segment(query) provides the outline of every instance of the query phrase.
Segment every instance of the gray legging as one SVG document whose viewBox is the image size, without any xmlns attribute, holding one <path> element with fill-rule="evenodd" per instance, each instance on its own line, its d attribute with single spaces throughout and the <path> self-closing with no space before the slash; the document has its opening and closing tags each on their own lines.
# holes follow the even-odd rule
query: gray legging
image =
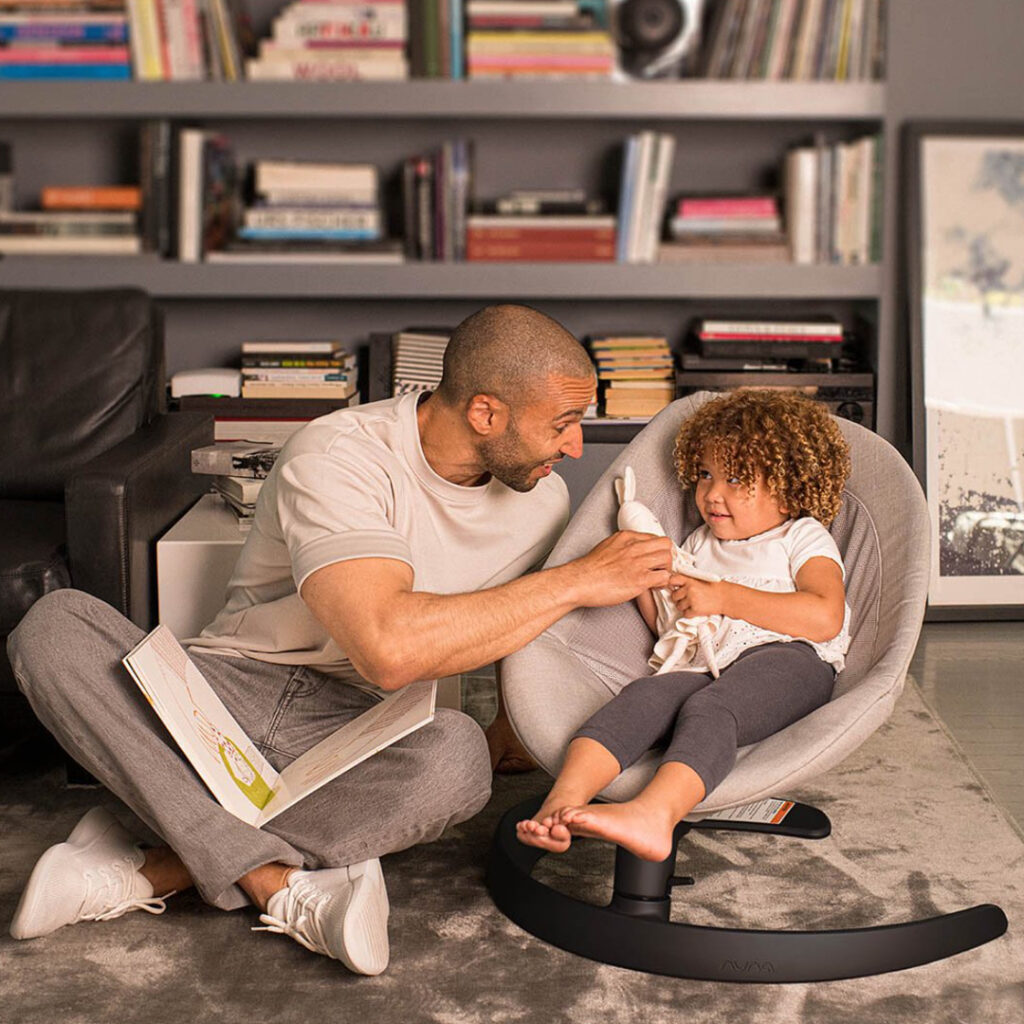
<svg viewBox="0 0 1024 1024">
<path fill-rule="evenodd" d="M 735 763 L 737 748 L 771 736 L 829 701 L 836 673 L 808 644 L 799 641 L 772 643 L 750 648 L 724 669 L 717 681 L 709 673 L 677 672 L 642 677 L 632 682 L 590 718 L 572 738 L 587 737 L 599 742 L 615 756 L 623 771 L 652 747 L 668 743 L 661 762 L 681 762 L 694 769 L 703 781 L 708 795 L 722 782 Z"/>
</svg>

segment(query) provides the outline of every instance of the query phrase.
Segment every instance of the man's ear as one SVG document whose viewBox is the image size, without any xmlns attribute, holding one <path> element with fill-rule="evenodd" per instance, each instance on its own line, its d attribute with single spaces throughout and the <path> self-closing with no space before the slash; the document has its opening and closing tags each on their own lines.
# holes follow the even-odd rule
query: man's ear
<svg viewBox="0 0 1024 1024">
<path fill-rule="evenodd" d="M 509 420 L 509 409 L 506 403 L 494 396 L 481 393 L 473 396 L 467 407 L 467 419 L 471 427 L 478 435 L 487 437 L 502 435 Z"/>
</svg>

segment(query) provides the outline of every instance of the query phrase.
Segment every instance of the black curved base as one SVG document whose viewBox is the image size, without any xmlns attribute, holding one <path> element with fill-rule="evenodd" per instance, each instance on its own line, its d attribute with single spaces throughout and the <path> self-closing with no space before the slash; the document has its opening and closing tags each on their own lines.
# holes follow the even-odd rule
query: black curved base
<svg viewBox="0 0 1024 1024">
<path fill-rule="evenodd" d="M 669 921 L 670 887 L 691 881 L 672 877 L 675 854 L 659 864 L 643 861 L 620 848 L 617 852 L 614 896 L 607 908 L 588 904 L 557 892 L 530 877 L 531 871 L 544 852 L 517 841 L 515 823 L 532 815 L 540 805 L 540 797 L 523 802 L 505 813 L 494 838 L 485 884 L 500 911 L 531 934 L 563 949 L 602 962 L 641 971 L 691 979 L 754 982 L 803 982 L 849 978 L 895 971 L 942 959 L 995 939 L 1007 930 L 1007 920 L 1001 908 L 988 903 L 943 916 L 893 925 L 832 931 L 758 931 L 704 927 Z M 828 834 L 828 818 L 813 808 L 797 804 L 800 816 L 812 822 L 811 833 L 788 830 L 814 839 Z M 676 840 L 692 826 L 683 824 L 677 829 Z M 723 827 L 708 820 L 695 827 Z"/>
</svg>

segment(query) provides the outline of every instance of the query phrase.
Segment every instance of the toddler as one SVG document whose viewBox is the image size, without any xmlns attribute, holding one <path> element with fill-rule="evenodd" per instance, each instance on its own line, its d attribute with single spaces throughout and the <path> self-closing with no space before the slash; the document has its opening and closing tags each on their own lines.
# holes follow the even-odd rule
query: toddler
<svg viewBox="0 0 1024 1024">
<path fill-rule="evenodd" d="M 704 522 L 680 546 L 703 580 L 675 572 L 669 580 L 669 597 L 680 617 L 714 623 L 710 643 L 697 646 L 684 669 L 641 677 L 628 685 L 584 724 L 570 742 L 563 767 L 537 815 L 516 825 L 520 841 L 553 852 L 564 852 L 576 834 L 609 839 L 647 860 L 662 860 L 671 853 L 673 828 L 732 770 L 738 747 L 763 740 L 827 702 L 850 641 L 841 554 L 827 529 L 838 512 L 849 467 L 848 445 L 825 407 L 792 391 L 742 390 L 706 402 L 683 424 L 675 441 L 674 462 L 682 487 L 694 487 L 696 505 Z M 634 799 L 620 803 L 590 803 L 596 795 L 652 746 L 667 745 L 653 780 Z M 637 597 L 639 609 L 652 632 L 657 632 L 657 594 L 648 590 Z"/>
</svg>

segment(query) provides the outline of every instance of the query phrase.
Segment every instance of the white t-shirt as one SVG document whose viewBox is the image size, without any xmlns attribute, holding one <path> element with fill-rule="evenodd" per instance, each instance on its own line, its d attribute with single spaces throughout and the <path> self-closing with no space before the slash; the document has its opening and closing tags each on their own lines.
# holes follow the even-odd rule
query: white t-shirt
<svg viewBox="0 0 1024 1024">
<path fill-rule="evenodd" d="M 542 562 L 565 526 L 570 505 L 566 485 L 556 473 L 541 479 L 530 492 L 516 492 L 494 478 L 479 486 L 460 486 L 436 474 L 423 455 L 416 414 L 418 394 L 408 395 L 332 413 L 310 422 L 288 440 L 261 489 L 253 523 L 228 586 L 226 605 L 199 637 L 188 640 L 189 645 L 210 652 L 284 664 L 307 665 L 355 683 L 366 685 L 347 658 L 297 593 L 308 576 L 328 564 L 363 557 L 398 559 L 414 568 L 414 590 L 443 594 L 470 592 L 513 580 Z"/>
<path fill-rule="evenodd" d="M 839 565 L 845 578 L 845 569 L 836 543 L 825 527 L 816 519 L 804 517 L 791 520 L 751 538 L 740 540 L 720 540 L 715 538 L 706 524 L 696 529 L 681 545 L 683 551 L 693 555 L 697 568 L 716 574 L 727 581 L 770 592 L 795 592 L 795 577 L 805 563 L 813 557 L 828 557 Z M 839 672 L 845 666 L 844 656 L 849 647 L 850 610 L 847 603 L 842 629 L 837 636 L 823 643 L 777 633 L 741 620 L 724 617 L 714 639 L 717 662 L 721 670 L 747 648 L 769 643 L 802 639 L 813 647 L 820 657 Z"/>
</svg>

